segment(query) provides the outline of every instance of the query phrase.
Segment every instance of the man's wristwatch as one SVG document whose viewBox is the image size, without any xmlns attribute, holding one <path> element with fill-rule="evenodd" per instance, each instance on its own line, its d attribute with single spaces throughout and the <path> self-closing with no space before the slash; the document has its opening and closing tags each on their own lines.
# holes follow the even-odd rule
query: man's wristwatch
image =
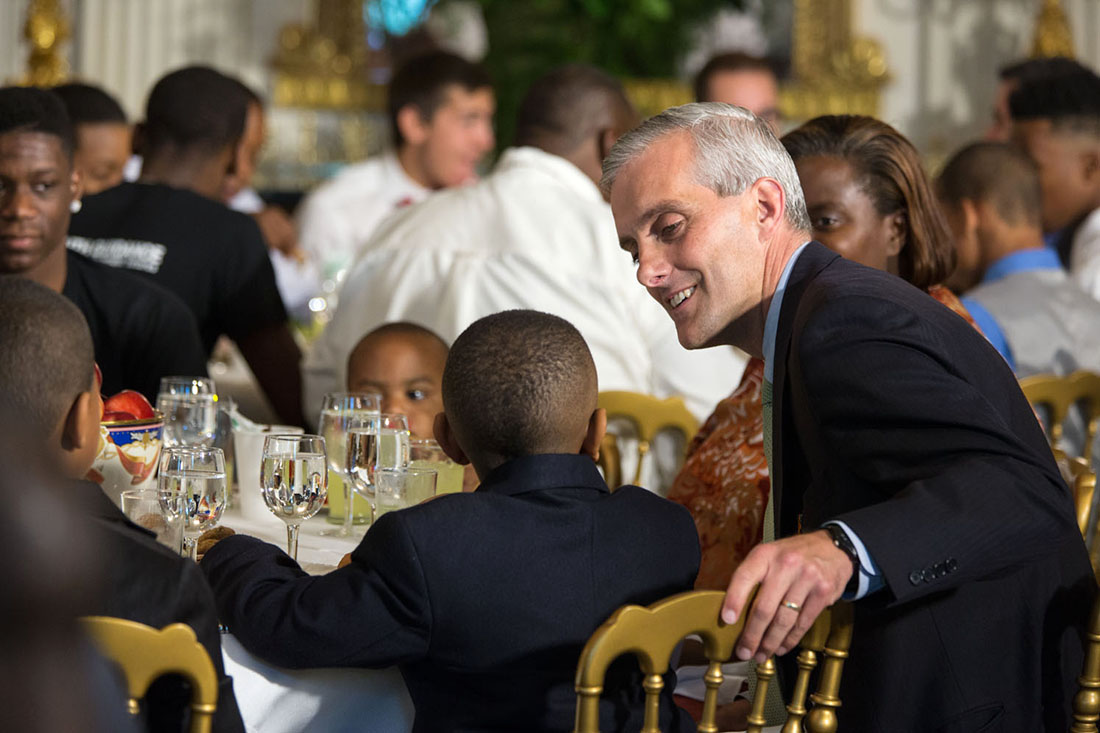
<svg viewBox="0 0 1100 733">
<path fill-rule="evenodd" d="M 852 595 L 857 592 L 860 569 L 860 562 L 856 548 L 845 531 L 838 524 L 827 524 L 822 527 L 829 535 L 834 545 L 848 556 L 853 566 L 852 575 L 844 591 L 845 595 Z"/>
</svg>

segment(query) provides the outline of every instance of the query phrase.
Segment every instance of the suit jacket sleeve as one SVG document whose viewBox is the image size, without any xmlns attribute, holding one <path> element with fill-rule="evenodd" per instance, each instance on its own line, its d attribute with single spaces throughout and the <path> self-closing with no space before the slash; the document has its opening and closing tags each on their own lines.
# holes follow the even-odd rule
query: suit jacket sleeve
<svg viewBox="0 0 1100 733">
<path fill-rule="evenodd" d="M 248 650 L 271 663 L 288 668 L 351 666 L 380 668 L 418 659 L 426 654 L 430 638 L 431 618 L 427 589 L 416 554 L 416 549 L 401 517 L 393 515 L 383 515 L 352 554 L 352 564 L 322 576 L 309 576 L 280 549 L 251 537 L 235 536 L 219 542 L 200 563 L 214 592 L 220 618 Z"/>
<path fill-rule="evenodd" d="M 831 517 L 843 520 L 855 531 L 879 566 L 894 599 L 904 601 L 1002 573 L 1054 551 L 1078 535 L 1069 495 L 1049 455 L 1043 457 L 1041 434 L 1007 369 L 984 343 L 964 338 L 945 345 L 954 332 L 931 328 L 907 307 L 870 296 L 850 296 L 815 304 L 791 347 L 791 408 L 809 418 L 801 430 L 819 430 L 818 449 L 831 455 L 818 456 L 809 491 L 859 494 L 838 516 L 810 517 L 811 527 Z M 918 582 L 911 577 L 922 568 L 949 565 L 951 570 Z M 993 394 L 988 384 L 1004 384 L 1003 394 Z M 972 361 L 960 368 L 959 357 Z"/>
</svg>

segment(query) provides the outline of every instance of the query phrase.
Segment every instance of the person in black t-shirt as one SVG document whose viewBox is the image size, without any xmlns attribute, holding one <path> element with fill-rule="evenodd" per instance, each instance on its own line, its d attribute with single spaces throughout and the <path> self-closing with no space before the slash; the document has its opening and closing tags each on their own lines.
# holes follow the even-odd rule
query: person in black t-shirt
<svg viewBox="0 0 1100 733">
<path fill-rule="evenodd" d="M 161 377 L 175 375 L 206 375 L 206 361 L 194 319 L 181 301 L 170 293 L 127 272 L 97 265 L 65 250 L 65 238 L 71 208 L 78 208 L 82 181 L 72 162 L 73 132 L 60 99 L 55 94 L 38 88 L 0 88 L 0 273 L 22 275 L 67 296 L 79 307 L 92 329 L 96 357 L 104 373 L 104 390 L 110 394 L 126 388 L 136 389 L 154 401 Z"/>
<path fill-rule="evenodd" d="M 226 334 L 237 344 L 282 422 L 304 424 L 301 407 L 300 352 L 289 330 L 287 318 L 260 230 L 249 216 L 232 211 L 218 200 L 227 175 L 233 171 L 237 143 L 244 130 L 248 98 L 240 83 L 209 68 L 195 66 L 173 71 L 156 83 L 147 100 L 146 119 L 135 132 L 135 150 L 144 156 L 139 182 L 123 184 L 86 199 L 82 212 L 71 220 L 69 247 L 105 264 L 129 268 L 147 276 L 179 296 L 196 316 L 204 347 L 210 351 L 219 335 Z"/>
</svg>

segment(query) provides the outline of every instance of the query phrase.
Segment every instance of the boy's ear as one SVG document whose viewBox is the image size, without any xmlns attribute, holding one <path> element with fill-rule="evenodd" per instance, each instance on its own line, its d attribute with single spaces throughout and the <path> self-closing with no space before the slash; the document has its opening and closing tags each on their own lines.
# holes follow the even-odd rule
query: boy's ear
<svg viewBox="0 0 1100 733">
<path fill-rule="evenodd" d="M 414 146 L 423 144 L 428 137 L 430 124 L 423 118 L 420 108 L 413 104 L 407 104 L 398 111 L 396 118 L 396 123 L 403 139 L 409 144 Z"/>
<path fill-rule="evenodd" d="M 454 433 L 444 412 L 439 412 L 435 417 L 433 425 L 433 432 L 436 440 L 447 456 L 460 465 L 465 465 L 471 462 L 459 445 Z"/>
<path fill-rule="evenodd" d="M 61 441 L 65 474 L 71 478 L 82 478 L 91 466 L 98 446 L 101 411 L 101 405 L 98 394 L 92 391 L 84 391 L 73 402 L 62 426 Z"/>
<path fill-rule="evenodd" d="M 596 408 L 590 417 L 587 430 L 580 452 L 583 455 L 588 455 L 596 462 L 599 458 L 600 447 L 607 428 L 607 416 L 605 408 Z"/>
</svg>

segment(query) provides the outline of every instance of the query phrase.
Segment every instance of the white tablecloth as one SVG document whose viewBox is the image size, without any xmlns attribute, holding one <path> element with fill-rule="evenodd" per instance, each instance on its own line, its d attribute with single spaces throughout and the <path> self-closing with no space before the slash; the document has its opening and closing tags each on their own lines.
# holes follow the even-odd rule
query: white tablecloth
<svg viewBox="0 0 1100 733">
<path fill-rule="evenodd" d="M 396 668 L 377 670 L 339 668 L 327 669 L 288 670 L 272 666 L 254 657 L 230 634 L 222 635 L 222 650 L 226 673 L 233 678 L 235 693 L 246 729 L 251 733 L 296 733 L 303 731 L 333 733 L 369 731 L 373 733 L 404 733 L 412 729 L 413 707 L 400 674 Z M 304 523 L 300 531 L 298 557 L 303 569 L 312 573 L 323 573 L 334 568 L 342 556 L 358 545 L 359 537 L 347 538 L 319 535 L 321 531 L 334 529 L 322 518 L 318 517 Z M 273 523 L 247 521 L 231 509 L 223 516 L 222 523 L 240 533 L 258 537 L 285 549 L 286 529 Z"/>
</svg>

